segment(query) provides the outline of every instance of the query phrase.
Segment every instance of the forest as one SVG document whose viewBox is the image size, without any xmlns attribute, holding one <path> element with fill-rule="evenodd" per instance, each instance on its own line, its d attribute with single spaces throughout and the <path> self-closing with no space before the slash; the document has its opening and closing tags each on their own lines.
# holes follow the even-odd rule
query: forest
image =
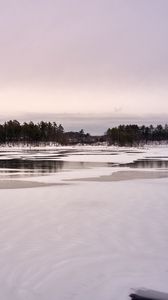
<svg viewBox="0 0 168 300">
<path fill-rule="evenodd" d="M 36 124 L 34 122 L 30 121 L 29 123 L 25 122 L 21 125 L 20 122 L 16 120 L 10 120 L 10 121 L 3 123 L 5 124 L 0 124 L 0 142 L 1 144 L 12 143 L 16 143 L 21 142 L 25 144 L 29 144 L 34 143 L 38 144 L 40 142 L 51 142 L 51 141 L 55 143 L 64 144 L 64 129 L 62 125 L 61 124 L 57 125 L 55 122 L 51 123 L 52 122 L 46 122 L 42 121 Z"/>
<path fill-rule="evenodd" d="M 0 144 L 14 144 L 18 143 L 29 144 L 33 144 L 37 145 L 41 143 L 50 143 L 64 145 L 87 144 L 106 143 L 110 145 L 129 146 L 137 146 L 141 144 L 145 144 L 155 142 L 159 142 L 159 143 L 168 141 L 168 125 L 147 126 L 129 125 L 121 125 L 117 127 L 113 127 L 108 129 L 103 135 L 92 135 L 88 133 L 85 133 L 83 129 L 77 132 L 75 131 L 65 132 L 63 125 L 55 122 L 46 122 L 42 121 L 38 123 L 30 122 L 25 122 L 21 124 L 18 120 L 10 120 L 0 125 Z"/>
<path fill-rule="evenodd" d="M 154 127 L 153 125 L 148 126 L 128 125 L 121 125 L 117 127 L 109 128 L 106 133 L 106 139 L 108 143 L 112 145 L 112 144 L 122 146 L 126 145 L 133 146 L 137 146 L 140 144 L 145 144 L 155 142 L 163 142 L 168 141 L 168 124 L 164 125 L 166 126 L 158 125 Z"/>
</svg>

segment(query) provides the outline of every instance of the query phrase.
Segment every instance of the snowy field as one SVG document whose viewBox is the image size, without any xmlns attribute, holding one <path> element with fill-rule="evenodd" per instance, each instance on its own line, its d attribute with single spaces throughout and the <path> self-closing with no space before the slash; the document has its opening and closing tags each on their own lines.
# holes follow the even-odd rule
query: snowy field
<svg viewBox="0 0 168 300">
<path fill-rule="evenodd" d="M 168 171 L 168 146 L 136 149 L 109 147 L 73 147 L 38 149 L 0 149 L 0 188 L 8 181 L 11 188 L 0 189 L 0 299 L 5 300 L 97 300 L 127 300 L 132 288 L 139 288 L 143 287 L 168 292 L 168 178 L 164 178 L 110 181 L 83 181 L 82 178 L 108 176 L 115 172 L 124 171 L 151 172 L 159 173 Z M 29 189 L 21 184 L 29 181 Z M 138 168 L 136 164 L 130 165 L 135 161 L 140 162 Z M 31 188 L 30 182 L 34 183 Z"/>
</svg>

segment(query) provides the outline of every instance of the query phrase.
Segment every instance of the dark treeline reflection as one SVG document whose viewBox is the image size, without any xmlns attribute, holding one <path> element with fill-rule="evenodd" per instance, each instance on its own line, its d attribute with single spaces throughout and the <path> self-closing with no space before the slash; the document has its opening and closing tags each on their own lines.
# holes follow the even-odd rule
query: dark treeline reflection
<svg viewBox="0 0 168 300">
<path fill-rule="evenodd" d="M 35 160 L 31 160 L 13 159 L 4 160 L 6 159 L 2 160 L 0 160 L 0 169 L 13 169 L 27 171 L 38 173 L 54 173 L 61 170 L 64 166 L 65 163 L 62 161 L 54 161 L 44 160 L 46 161 L 40 160 L 41 161 Z"/>
<path fill-rule="evenodd" d="M 140 168 L 160 168 L 167 169 L 168 167 L 168 162 L 167 160 L 147 159 L 143 159 L 141 160 L 137 160 L 131 163 L 123 164 L 119 166 L 123 167 Z"/>
<path fill-rule="evenodd" d="M 60 172 L 61 170 L 82 169 L 86 168 L 84 169 L 99 167 L 110 167 L 114 164 L 105 163 L 89 162 L 71 162 L 56 160 L 37 160 L 13 159 L 1 159 L 0 162 L 0 173 L 3 172 L 3 173 L 7 171 L 7 172 L 11 173 L 19 171 L 20 172 L 21 171 L 28 174 L 29 173 L 41 173 L 39 174 L 46 173 L 53 173 Z"/>
</svg>

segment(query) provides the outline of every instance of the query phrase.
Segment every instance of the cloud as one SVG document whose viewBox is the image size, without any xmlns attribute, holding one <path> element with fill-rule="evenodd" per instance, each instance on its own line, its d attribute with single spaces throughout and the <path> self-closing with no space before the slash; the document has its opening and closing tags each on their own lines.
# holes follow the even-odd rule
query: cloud
<svg viewBox="0 0 168 300">
<path fill-rule="evenodd" d="M 168 0 L 143 0 L 139 1 L 129 0 L 89 0 L 81 1 L 73 0 L 69 2 L 65 0 L 32 1 L 4 0 L 0 2 L 0 25 L 1 31 L 0 68 L 0 96 L 3 102 L 1 106 L 1 111 L 39 111 L 72 112 L 72 110 L 81 112 L 106 111 L 115 112 L 122 107 L 122 112 L 131 113 L 150 111 L 163 113 L 168 107 L 166 103 L 168 95 L 167 87 L 168 81 L 168 20 L 167 16 Z"/>
</svg>

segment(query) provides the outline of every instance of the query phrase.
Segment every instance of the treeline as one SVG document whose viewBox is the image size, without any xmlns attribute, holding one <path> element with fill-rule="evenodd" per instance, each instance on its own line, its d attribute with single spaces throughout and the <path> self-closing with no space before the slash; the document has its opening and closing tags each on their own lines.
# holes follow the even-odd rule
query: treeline
<svg viewBox="0 0 168 300">
<path fill-rule="evenodd" d="M 121 125 L 117 127 L 109 128 L 105 134 L 100 136 L 94 136 L 84 132 L 82 128 L 79 132 L 70 131 L 72 132 L 65 132 L 63 126 L 54 122 L 46 122 L 42 121 L 38 123 L 30 122 L 25 122 L 21 124 L 18 120 L 11 120 L 0 125 L 0 144 L 17 144 L 15 143 L 32 144 L 49 143 L 65 145 L 86 144 L 92 145 L 91 144 L 107 142 L 109 145 L 130 146 L 135 146 L 152 142 L 159 142 L 168 141 L 168 125 L 162 126 L 163 125 L 151 126 L 125 125 Z"/>
<path fill-rule="evenodd" d="M 0 142 L 1 144 L 6 143 L 16 143 L 20 142 L 25 143 L 31 143 L 48 142 L 52 142 L 62 144 L 64 144 L 64 129 L 62 125 L 61 124 L 57 125 L 54 121 L 54 123 L 41 121 L 40 123 L 35 124 L 34 122 L 30 121 L 29 123 L 25 122 L 22 124 L 16 120 L 10 120 L 10 121 L 3 123 L 5 124 L 0 124 Z"/>
<path fill-rule="evenodd" d="M 107 142 L 111 145 L 113 144 L 122 146 L 127 145 L 131 146 L 135 145 L 146 144 L 152 142 L 157 142 L 168 141 L 168 124 L 164 125 L 166 126 L 158 125 L 155 127 L 151 125 L 150 126 L 126 125 L 121 125 L 117 127 L 111 128 L 108 129 L 106 135 Z"/>
<path fill-rule="evenodd" d="M 33 144 L 37 145 L 41 143 L 49 143 L 65 145 L 74 145 L 79 143 L 82 144 L 92 144 L 101 141 L 101 137 L 96 136 L 92 136 L 88 133 L 84 133 L 83 128 L 78 132 L 65 132 L 63 127 L 60 123 L 58 126 L 56 122 L 46 122 L 42 121 L 37 124 L 31 121 L 27 123 L 26 121 L 22 124 L 16 120 L 11 120 L 0 125 L 0 144 L 14 144 L 18 143 L 27 144 Z"/>
</svg>

